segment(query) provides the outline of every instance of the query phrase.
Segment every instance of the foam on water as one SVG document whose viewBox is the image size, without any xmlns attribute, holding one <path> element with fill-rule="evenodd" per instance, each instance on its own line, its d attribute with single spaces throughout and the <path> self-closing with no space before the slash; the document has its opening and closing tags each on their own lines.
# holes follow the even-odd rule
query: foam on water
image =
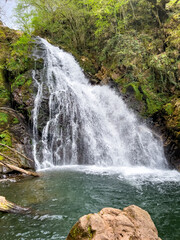
<svg viewBox="0 0 180 240">
<path fill-rule="evenodd" d="M 94 175 L 103 175 L 112 176 L 118 179 L 123 181 L 125 180 L 129 182 L 131 184 L 140 185 L 145 184 L 150 182 L 153 183 L 176 182 L 180 182 L 180 174 L 176 170 L 162 169 L 155 169 L 143 166 L 119 167 L 116 166 L 106 167 L 94 165 L 89 166 L 85 165 L 65 165 L 61 166 L 53 166 L 50 168 L 42 169 L 38 171 L 42 172 L 55 171 L 61 172 L 62 171 L 83 172 L 87 174 Z"/>
</svg>

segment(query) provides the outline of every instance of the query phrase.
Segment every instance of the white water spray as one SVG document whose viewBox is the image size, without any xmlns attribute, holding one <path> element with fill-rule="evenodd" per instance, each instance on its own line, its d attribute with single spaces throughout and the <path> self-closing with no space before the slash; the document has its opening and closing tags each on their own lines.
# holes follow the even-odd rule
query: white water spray
<svg viewBox="0 0 180 240">
<path fill-rule="evenodd" d="M 33 73 L 33 77 L 37 88 L 37 93 L 34 104 L 33 117 L 34 150 L 33 151 L 37 169 L 46 168 L 59 165 L 73 165 L 77 164 L 107 166 L 144 166 L 161 169 L 166 168 L 166 160 L 164 156 L 162 144 L 160 140 L 154 137 L 152 131 L 145 126 L 139 123 L 134 114 L 126 106 L 122 99 L 111 89 L 107 86 L 92 86 L 85 77 L 81 69 L 73 56 L 53 46 L 43 39 L 39 39 L 39 44 L 44 50 L 44 66 L 39 80 L 36 79 L 36 69 Z M 47 112 L 45 119 L 43 118 L 44 110 Z"/>
</svg>

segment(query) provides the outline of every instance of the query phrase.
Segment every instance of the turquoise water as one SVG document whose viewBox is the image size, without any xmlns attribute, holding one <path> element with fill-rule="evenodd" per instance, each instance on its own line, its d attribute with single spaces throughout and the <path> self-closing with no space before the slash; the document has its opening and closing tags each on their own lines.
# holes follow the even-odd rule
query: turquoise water
<svg viewBox="0 0 180 240">
<path fill-rule="evenodd" d="M 17 182 L 0 182 L 0 195 L 6 196 L 7 199 L 17 204 L 24 206 L 30 206 L 33 213 L 26 215 L 6 214 L 0 213 L 0 240 L 22 239 L 65 239 L 69 231 L 78 218 L 85 214 L 96 212 L 105 207 L 113 207 L 121 209 L 132 204 L 138 205 L 149 212 L 158 229 L 159 235 L 163 240 L 180 240 L 180 175 L 174 171 L 164 171 L 152 170 L 144 168 L 109 168 L 83 167 L 76 166 L 72 167 L 66 167 L 43 172 L 43 176 L 39 178 L 30 178 Z"/>
</svg>

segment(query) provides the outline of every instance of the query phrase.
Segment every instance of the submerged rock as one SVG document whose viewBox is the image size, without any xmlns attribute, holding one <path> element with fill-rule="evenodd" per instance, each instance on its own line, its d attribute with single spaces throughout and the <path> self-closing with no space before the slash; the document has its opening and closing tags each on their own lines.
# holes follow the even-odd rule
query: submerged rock
<svg viewBox="0 0 180 240">
<path fill-rule="evenodd" d="M 102 209 L 99 213 L 89 214 L 82 217 L 79 220 L 73 227 L 70 232 L 66 240 L 90 240 L 88 239 L 97 240 L 162 240 L 158 236 L 157 230 L 149 214 L 144 210 L 134 205 L 130 205 L 132 206 L 127 207 L 122 210 L 111 208 L 106 208 Z"/>
</svg>

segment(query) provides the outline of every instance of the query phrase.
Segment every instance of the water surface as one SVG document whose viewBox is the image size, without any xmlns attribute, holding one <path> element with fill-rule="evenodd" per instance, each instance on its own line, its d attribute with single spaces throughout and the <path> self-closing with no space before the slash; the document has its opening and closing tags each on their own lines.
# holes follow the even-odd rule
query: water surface
<svg viewBox="0 0 180 240">
<path fill-rule="evenodd" d="M 115 168 L 85 167 L 75 166 L 73 167 L 67 167 L 57 168 L 43 172 L 42 178 L 31 178 L 18 182 L 8 182 L 0 183 L 0 195 L 4 195 L 9 200 L 23 206 L 29 206 L 33 209 L 32 214 L 26 215 L 0 214 L 0 235 L 2 240 L 49 239 L 65 239 L 69 231 L 81 215 L 100 211 L 103 207 L 112 207 L 121 209 L 132 204 L 138 205 L 149 212 L 158 229 L 160 237 L 164 240 L 180 240 L 179 230 L 180 222 L 180 175 L 174 171 L 151 170 L 143 167 L 125 168 Z"/>
</svg>

